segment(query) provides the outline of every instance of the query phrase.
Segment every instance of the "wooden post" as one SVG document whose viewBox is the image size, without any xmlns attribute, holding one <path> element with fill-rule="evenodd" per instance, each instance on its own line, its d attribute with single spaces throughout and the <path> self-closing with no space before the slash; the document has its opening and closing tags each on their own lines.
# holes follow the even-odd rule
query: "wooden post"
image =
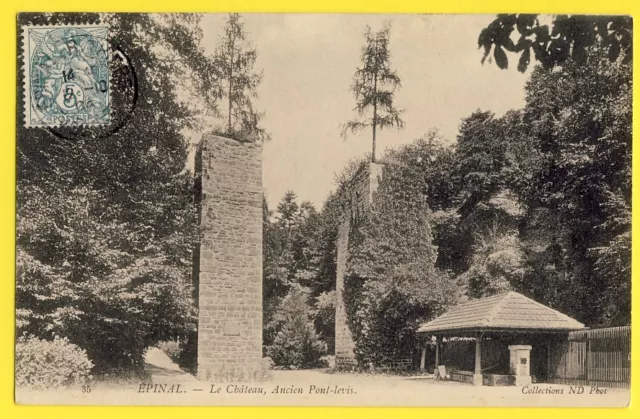
<svg viewBox="0 0 640 419">
<path fill-rule="evenodd" d="M 475 351 L 475 367 L 473 379 L 473 384 L 476 386 L 481 386 L 482 384 L 481 356 L 481 343 L 482 335 L 479 333 L 476 334 Z"/>
<path fill-rule="evenodd" d="M 551 355 L 552 345 L 551 343 L 552 335 L 547 335 L 546 345 L 547 349 L 547 382 L 550 382 L 552 377 L 551 364 Z"/>
<path fill-rule="evenodd" d="M 441 364 L 440 360 L 441 356 L 440 351 L 440 346 L 442 343 L 442 337 L 438 336 L 436 336 L 436 363 L 435 368 L 437 369 L 439 364 Z"/>
<path fill-rule="evenodd" d="M 421 354 L 420 369 L 421 372 L 424 372 L 425 368 L 426 354 L 426 343 L 423 342 L 421 350 Z"/>
<path fill-rule="evenodd" d="M 441 338 L 440 336 L 436 336 L 435 356 L 435 370 L 440 364 L 440 350 Z"/>
<path fill-rule="evenodd" d="M 587 333 L 586 335 L 586 364 L 586 380 L 588 381 L 590 378 L 591 366 L 592 362 L 591 355 L 589 335 Z"/>
</svg>

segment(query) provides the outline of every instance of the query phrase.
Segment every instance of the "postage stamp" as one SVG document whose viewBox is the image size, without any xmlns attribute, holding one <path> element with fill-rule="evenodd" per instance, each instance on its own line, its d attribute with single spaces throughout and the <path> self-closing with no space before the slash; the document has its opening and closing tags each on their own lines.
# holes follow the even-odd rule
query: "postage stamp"
<svg viewBox="0 0 640 419">
<path fill-rule="evenodd" d="M 92 25 L 68 26 L 23 27 L 24 42 L 23 46 L 25 95 L 24 96 L 25 123 L 27 127 L 42 127 L 92 125 L 104 125 L 110 123 L 110 83 L 108 59 L 108 27 Z"/>
</svg>

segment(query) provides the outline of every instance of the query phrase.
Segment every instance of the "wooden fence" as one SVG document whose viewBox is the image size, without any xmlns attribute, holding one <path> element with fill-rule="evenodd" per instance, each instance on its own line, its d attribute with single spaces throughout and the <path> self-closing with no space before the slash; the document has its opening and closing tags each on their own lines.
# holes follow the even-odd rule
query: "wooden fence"
<svg viewBox="0 0 640 419">
<path fill-rule="evenodd" d="M 579 331 L 569 333 L 567 339 L 552 346 L 549 356 L 550 370 L 550 381 L 555 383 L 585 385 L 593 385 L 630 388 L 631 338 L 631 331 L 630 326 L 608 328 Z"/>
</svg>

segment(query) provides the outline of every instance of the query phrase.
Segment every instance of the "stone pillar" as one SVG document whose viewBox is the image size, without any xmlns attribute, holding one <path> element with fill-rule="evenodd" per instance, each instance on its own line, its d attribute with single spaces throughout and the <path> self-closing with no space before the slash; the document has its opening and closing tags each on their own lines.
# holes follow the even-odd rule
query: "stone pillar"
<svg viewBox="0 0 640 419">
<path fill-rule="evenodd" d="M 482 386 L 483 382 L 482 376 L 481 361 L 481 346 L 482 338 L 479 334 L 476 336 L 475 347 L 475 368 L 473 378 L 473 385 Z"/>
<path fill-rule="evenodd" d="M 420 367 L 420 371 L 423 372 L 425 371 L 426 357 L 427 348 L 425 343 L 424 342 L 421 348 L 421 354 Z"/>
<path fill-rule="evenodd" d="M 533 346 L 527 345 L 509 345 L 508 348 L 510 352 L 510 372 L 515 378 L 515 386 L 524 386 L 532 384 L 532 379 L 530 375 L 530 352 Z"/>
<path fill-rule="evenodd" d="M 346 369 L 354 367 L 356 363 L 354 351 L 355 345 L 348 324 L 346 309 L 343 298 L 344 280 L 348 256 L 348 243 L 350 224 L 350 217 L 344 217 L 338 228 L 337 243 L 336 274 L 337 272 L 336 293 L 335 335 L 335 364 L 337 369 Z"/>
<path fill-rule="evenodd" d="M 373 193 L 377 190 L 378 182 L 384 166 L 380 164 L 370 162 L 357 173 L 350 184 L 346 186 L 342 197 L 345 203 L 341 217 L 341 221 L 339 225 L 337 238 L 336 279 L 336 304 L 335 327 L 335 357 L 337 369 L 347 369 L 356 366 L 356 360 L 354 351 L 355 345 L 350 331 L 343 297 L 344 285 L 344 279 L 347 269 L 348 256 L 349 236 L 353 228 L 357 228 L 359 220 L 368 212 L 371 202 Z"/>
<path fill-rule="evenodd" d="M 201 195 L 199 199 L 201 237 L 199 249 L 199 269 L 197 280 L 199 314 L 198 319 L 198 337 L 197 374 L 199 379 L 221 381 L 252 381 L 266 378 L 266 371 L 262 364 L 262 152 L 260 144 L 242 142 L 205 133 L 196 160 L 196 174 L 201 176 Z"/>
</svg>

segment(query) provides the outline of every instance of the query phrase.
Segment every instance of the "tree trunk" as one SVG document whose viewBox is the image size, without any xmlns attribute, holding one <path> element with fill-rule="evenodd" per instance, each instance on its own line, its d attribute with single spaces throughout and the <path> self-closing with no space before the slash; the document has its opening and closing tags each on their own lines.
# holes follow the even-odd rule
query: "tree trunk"
<svg viewBox="0 0 640 419">
<path fill-rule="evenodd" d="M 231 79 L 231 75 L 229 75 L 229 81 L 228 102 L 228 133 L 232 133 L 232 119 L 231 115 L 232 109 L 231 90 L 231 86 L 232 82 Z"/>
<path fill-rule="evenodd" d="M 377 73 L 374 76 L 374 87 L 373 92 L 374 96 L 373 101 L 373 108 L 372 129 L 372 155 L 371 160 L 374 164 L 376 161 L 376 137 L 377 115 Z"/>
<path fill-rule="evenodd" d="M 233 58 L 235 39 L 236 38 L 232 37 L 230 43 L 231 41 L 230 50 L 230 60 L 228 72 L 229 85 L 228 90 L 228 133 L 231 134 L 232 132 L 232 88 L 233 66 Z"/>
</svg>

